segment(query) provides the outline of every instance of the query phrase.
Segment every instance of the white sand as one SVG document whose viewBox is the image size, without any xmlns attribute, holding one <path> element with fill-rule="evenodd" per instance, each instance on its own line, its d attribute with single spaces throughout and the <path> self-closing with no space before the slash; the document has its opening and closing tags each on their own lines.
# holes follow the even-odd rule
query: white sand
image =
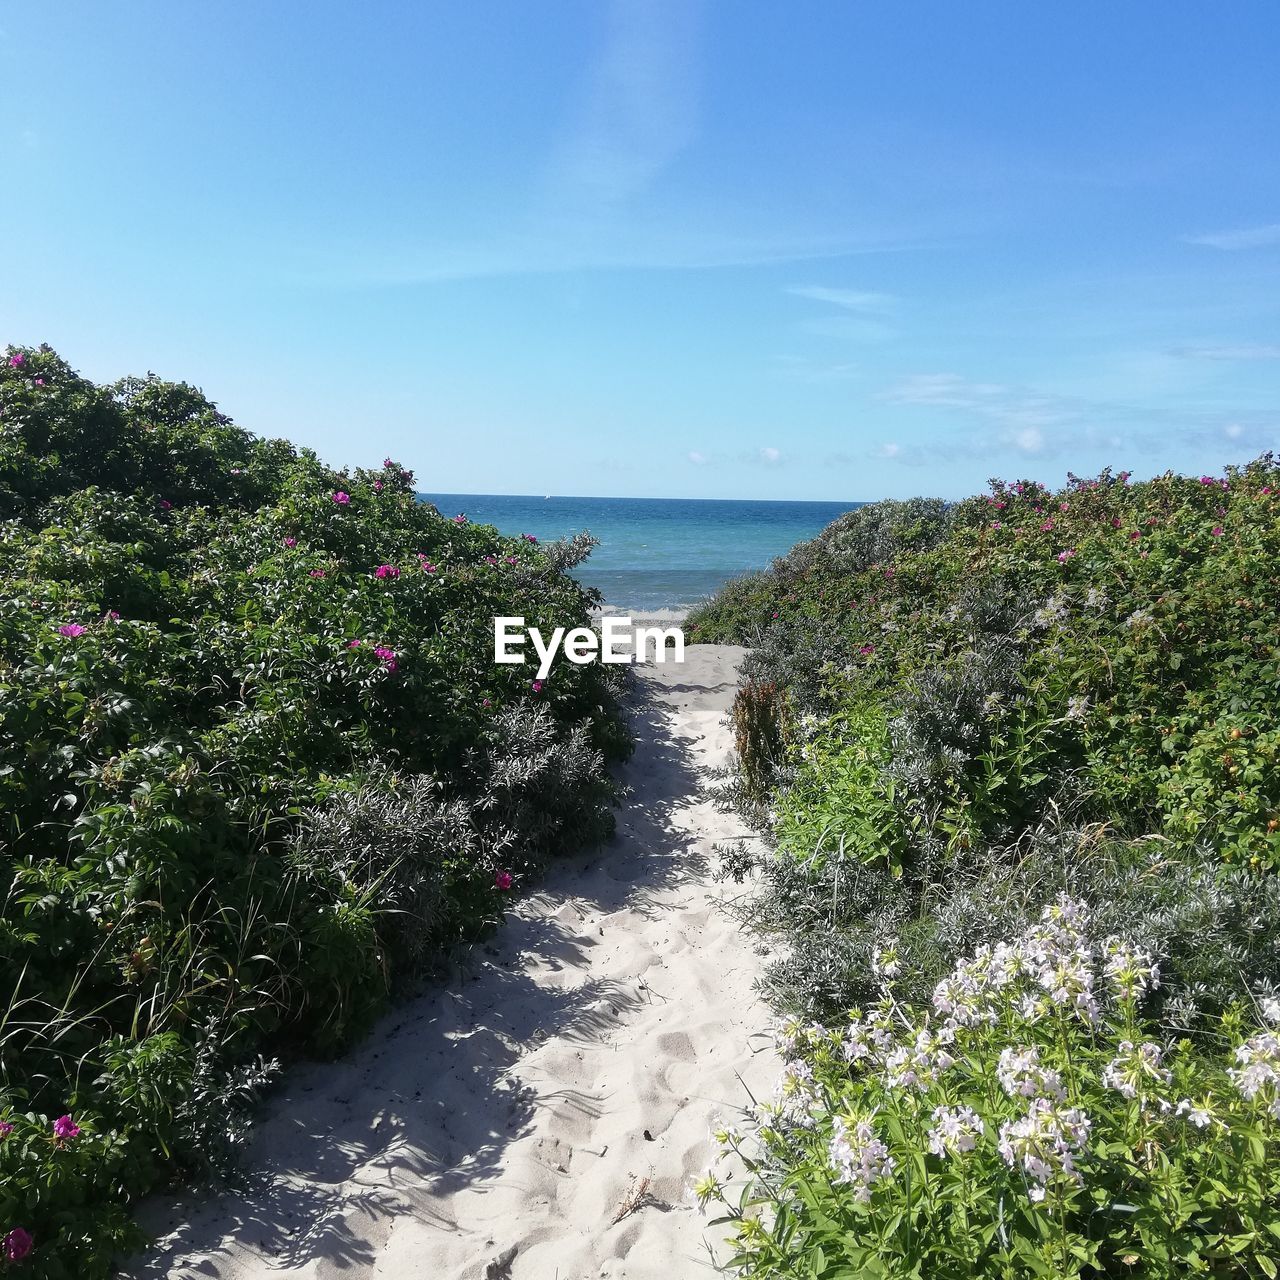
<svg viewBox="0 0 1280 1280">
<path fill-rule="evenodd" d="M 394 1011 L 346 1060 L 294 1069 L 257 1129 L 253 1162 L 262 1175 L 255 1190 L 153 1211 L 148 1225 L 161 1236 L 156 1252 L 130 1270 L 133 1276 L 471 1280 L 586 1280 L 590 1277 L 673 1280 L 712 1272 L 706 1248 L 723 1236 L 683 1199 L 686 1185 L 716 1152 L 707 1130 L 715 1113 L 726 1115 L 769 1089 L 778 1068 L 771 1052 L 751 1052 L 768 1015 L 750 990 L 756 962 L 749 943 L 715 902 L 738 889 L 711 884 L 706 863 L 713 842 L 745 831 L 700 795 L 700 770 L 725 763 L 729 740 L 721 721 L 733 696 L 741 648 L 693 645 L 684 664 L 644 667 L 635 722 L 638 748 L 623 777 L 634 790 L 619 816 L 619 838 L 594 855 L 560 862 L 455 980 Z M 636 1211 L 612 1221 L 647 1180 Z"/>
</svg>

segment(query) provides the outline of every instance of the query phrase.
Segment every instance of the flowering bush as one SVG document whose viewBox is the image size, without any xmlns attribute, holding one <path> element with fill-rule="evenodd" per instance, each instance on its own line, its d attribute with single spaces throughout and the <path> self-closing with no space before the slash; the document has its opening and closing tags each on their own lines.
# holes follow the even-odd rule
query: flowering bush
<svg viewBox="0 0 1280 1280">
<path fill-rule="evenodd" d="M 1280 1138 L 1280 1000 L 1263 1001 L 1261 1026 L 1240 1010 L 1224 1018 L 1220 1029 L 1228 1054 L 1201 1052 L 1143 1017 L 1144 998 L 1160 984 L 1159 966 L 1148 953 L 1119 938 L 1095 938 L 1084 902 L 1062 897 L 1016 939 L 979 948 L 939 982 L 927 1007 L 898 999 L 894 988 L 899 964 L 889 948 L 880 954 L 881 995 L 869 1012 L 853 1011 L 844 1028 L 788 1021 L 779 1041 L 787 1060 L 774 1101 L 756 1108 L 749 1132 L 723 1132 L 723 1159 L 696 1187 L 700 1200 L 722 1205 L 735 1250 L 729 1266 L 746 1275 L 827 1278 L 861 1276 L 1021 1276 L 1226 1274 L 1274 1275 L 1280 1248 L 1280 1172 L 1273 1164 Z"/>
<path fill-rule="evenodd" d="M 1247 1026 L 1251 1007 L 1273 1015 L 1280 986 L 1280 804 L 1273 705 L 1280 674 L 1280 597 L 1267 589 L 1280 548 L 1280 468 L 1270 454 L 1218 478 L 1163 476 L 1139 485 L 1107 472 L 1054 493 L 1034 481 L 993 482 L 989 493 L 956 505 L 879 503 L 849 514 L 763 572 L 735 582 L 689 620 L 699 637 L 749 643 L 738 720 L 769 690 L 769 750 L 748 739 L 722 797 L 763 828 L 765 846 L 726 849 L 725 874 L 758 873 L 758 891 L 737 899 L 734 910 L 772 944 L 761 986 L 783 1012 L 831 1022 L 853 1005 L 872 1010 L 849 1035 L 816 1030 L 795 1040 L 776 1111 L 762 1117 L 756 1143 L 739 1148 L 753 1178 L 733 1207 L 742 1272 L 794 1277 L 1238 1273 L 1275 1277 L 1280 1240 L 1274 1175 L 1276 1031 Z M 1038 918 L 1042 904 L 1062 894 L 1091 916 L 1092 930 Z M 704 1198 L 720 1192 L 718 1173 L 700 1187 Z M 1141 954 L 1163 956 L 1158 977 Z"/>
<path fill-rule="evenodd" d="M 501 917 L 510 886 L 553 852 L 604 836 L 613 821 L 605 761 L 628 750 L 612 687 L 614 667 L 559 667 L 535 697 L 521 668 L 491 664 L 493 616 L 519 613 L 544 630 L 585 624 L 593 600 L 560 566 L 589 546 L 542 546 L 443 515 L 414 496 L 412 474 L 388 458 L 380 469 L 334 472 L 308 452 L 239 430 L 194 388 L 149 377 L 98 388 L 44 347 L 11 352 L 0 365 L 0 970 L 6 978 L 0 1021 L 0 1165 L 0 1232 L 8 1262 L 35 1276 L 102 1276 L 129 1233 L 128 1204 L 148 1190 L 222 1162 L 243 1132 L 242 1105 L 271 1074 L 271 1057 L 340 1049 L 380 1011 L 395 988 Z"/>
</svg>

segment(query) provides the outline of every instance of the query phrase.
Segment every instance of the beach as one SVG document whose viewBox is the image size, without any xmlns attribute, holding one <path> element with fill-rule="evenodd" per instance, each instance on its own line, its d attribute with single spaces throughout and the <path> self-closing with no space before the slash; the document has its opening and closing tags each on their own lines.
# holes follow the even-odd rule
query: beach
<svg viewBox="0 0 1280 1280">
<path fill-rule="evenodd" d="M 685 1196 L 689 1184 L 717 1153 L 709 1129 L 771 1089 L 778 1063 L 761 1034 L 769 1015 L 751 988 L 758 964 L 752 944 L 720 904 L 742 888 L 712 882 L 712 845 L 749 832 L 736 817 L 718 812 L 704 791 L 708 771 L 728 764 L 730 741 L 723 720 L 734 694 L 741 647 L 692 646 L 684 663 L 640 667 L 631 719 L 638 747 L 620 776 L 628 789 L 610 845 L 557 862 L 491 938 L 469 951 L 448 982 L 397 1008 L 343 1061 L 296 1066 L 267 1105 L 252 1148 L 250 1189 L 151 1205 L 143 1222 L 158 1236 L 156 1249 L 125 1272 L 132 1277 L 439 1277 L 443 1280 L 577 1280 L 581 1277 L 645 1280 L 714 1273 L 710 1258 L 719 1234 Z"/>
</svg>

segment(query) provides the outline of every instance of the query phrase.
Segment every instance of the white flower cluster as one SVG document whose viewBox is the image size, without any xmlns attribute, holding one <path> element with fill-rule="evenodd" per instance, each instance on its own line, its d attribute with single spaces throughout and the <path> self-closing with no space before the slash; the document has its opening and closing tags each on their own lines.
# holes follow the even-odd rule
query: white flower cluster
<svg viewBox="0 0 1280 1280">
<path fill-rule="evenodd" d="M 775 1088 L 775 1106 L 773 1110 L 774 1117 L 780 1124 L 792 1128 L 813 1128 L 815 1123 L 813 1112 L 821 1103 L 819 1090 L 811 1065 L 803 1058 L 796 1058 L 786 1063 Z"/>
<path fill-rule="evenodd" d="M 1276 1119 L 1280 1119 L 1280 1036 L 1274 1030 L 1265 1030 L 1256 1034 L 1236 1049 L 1237 1068 L 1230 1069 L 1229 1073 L 1240 1092 L 1247 1100 L 1262 1102 Z"/>
<path fill-rule="evenodd" d="M 997 1079 L 1004 1091 L 1011 1097 L 1037 1098 L 1048 1097 L 1060 1103 L 1066 1097 L 1059 1072 L 1041 1065 L 1039 1047 L 1033 1046 L 1019 1048 L 1007 1047 L 1001 1052 L 996 1071 Z"/>
<path fill-rule="evenodd" d="M 1083 602 L 1087 608 L 1101 610 L 1107 606 L 1109 599 L 1105 591 L 1097 587 L 1091 586 L 1087 591 Z"/>
<path fill-rule="evenodd" d="M 892 1175 L 896 1164 L 885 1143 L 878 1137 L 870 1120 L 836 1116 L 833 1123 L 833 1135 L 828 1146 L 830 1163 L 837 1173 L 837 1182 L 850 1184 L 854 1189 L 855 1199 L 862 1203 L 868 1203 L 874 1183 Z"/>
<path fill-rule="evenodd" d="M 1054 594 L 1033 616 L 1032 624 L 1034 629 L 1045 630 L 1067 618 L 1069 613 L 1064 596 Z"/>
<path fill-rule="evenodd" d="M 1057 901 L 1044 909 L 1040 923 L 1028 930 L 1017 945 L 1024 969 L 1034 979 L 1053 1005 L 1070 1009 L 1091 1024 L 1097 1020 L 1099 1009 L 1094 992 L 1093 951 L 1085 936 L 1089 910 L 1082 901 L 1061 895 Z M 1042 1002 L 1034 998 L 1023 1005 L 1026 1016 L 1035 1016 L 1042 1010 Z"/>
<path fill-rule="evenodd" d="M 1026 1116 L 1019 1120 L 1007 1122 L 1000 1127 L 998 1147 L 1001 1156 L 1012 1169 L 1020 1167 L 1035 1184 L 1028 1193 L 1033 1201 L 1043 1200 L 1050 1184 L 1059 1173 L 1079 1185 L 1083 1181 L 1076 1164 L 1090 1133 L 1092 1122 L 1080 1108 L 1063 1106 L 1042 1096 L 1033 1100 Z"/>
<path fill-rule="evenodd" d="M 937 1106 L 932 1113 L 933 1124 L 929 1131 L 929 1150 L 934 1154 L 941 1156 L 974 1150 L 979 1139 L 985 1132 L 984 1123 L 974 1110 L 967 1106 L 951 1107 Z"/>
<path fill-rule="evenodd" d="M 937 1082 L 940 1076 L 955 1064 L 955 1058 L 947 1048 L 954 1040 L 954 1029 L 944 1025 L 936 1033 L 927 1027 L 919 1029 L 913 1041 L 896 1045 L 885 1053 L 882 1060 L 886 1086 L 900 1088 L 915 1088 L 924 1093 Z"/>
<path fill-rule="evenodd" d="M 877 948 L 873 954 L 871 966 L 873 972 L 883 979 L 891 979 L 899 975 L 902 970 L 902 964 L 899 956 L 896 938 L 890 940 L 884 948 Z"/>
<path fill-rule="evenodd" d="M 854 1064 L 865 1061 L 882 1063 L 892 1050 L 895 1043 L 894 1033 L 887 1017 L 882 1011 L 874 1011 L 867 1017 L 856 1016 L 851 1019 L 851 1023 L 842 1043 L 842 1052 L 847 1061 Z"/>
<path fill-rule="evenodd" d="M 1145 1101 L 1147 1087 L 1167 1088 L 1172 1083 L 1172 1073 L 1161 1066 L 1164 1050 L 1158 1045 L 1149 1041 L 1136 1047 L 1131 1041 L 1124 1040 L 1117 1047 L 1119 1052 L 1103 1071 L 1102 1082 L 1105 1086 L 1114 1089 L 1127 1098 Z"/>
<path fill-rule="evenodd" d="M 1149 953 L 1112 936 L 1103 944 L 1104 974 L 1113 992 L 1122 999 L 1139 1001 L 1148 991 L 1158 988 L 1160 984 L 1160 969 Z"/>
<path fill-rule="evenodd" d="M 1089 708 L 1090 702 L 1088 696 L 1079 695 L 1069 698 L 1065 715 L 1065 719 L 1073 721 L 1083 719 Z"/>
<path fill-rule="evenodd" d="M 934 1008 L 954 1025 L 966 1027 L 995 1022 L 1002 1002 L 1000 995 L 1022 972 L 1021 958 L 1016 947 L 1007 943 L 1000 943 L 994 948 L 985 944 L 977 949 L 973 957 L 958 964 L 950 977 L 943 979 L 935 988 L 933 999 Z"/>
</svg>

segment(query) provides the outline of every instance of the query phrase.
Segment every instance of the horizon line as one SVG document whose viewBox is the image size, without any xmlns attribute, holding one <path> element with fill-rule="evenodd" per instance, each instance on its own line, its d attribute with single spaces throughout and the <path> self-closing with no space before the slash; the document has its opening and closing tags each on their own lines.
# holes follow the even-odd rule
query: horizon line
<svg viewBox="0 0 1280 1280">
<path fill-rule="evenodd" d="M 687 497 L 587 494 L 487 493 L 455 491 L 414 491 L 418 498 L 446 497 L 469 498 L 525 498 L 536 501 L 560 500 L 593 501 L 726 502 L 779 503 L 822 505 L 830 506 L 846 504 L 848 509 L 872 504 L 880 499 L 862 500 L 834 499 L 700 497 Z"/>
</svg>

